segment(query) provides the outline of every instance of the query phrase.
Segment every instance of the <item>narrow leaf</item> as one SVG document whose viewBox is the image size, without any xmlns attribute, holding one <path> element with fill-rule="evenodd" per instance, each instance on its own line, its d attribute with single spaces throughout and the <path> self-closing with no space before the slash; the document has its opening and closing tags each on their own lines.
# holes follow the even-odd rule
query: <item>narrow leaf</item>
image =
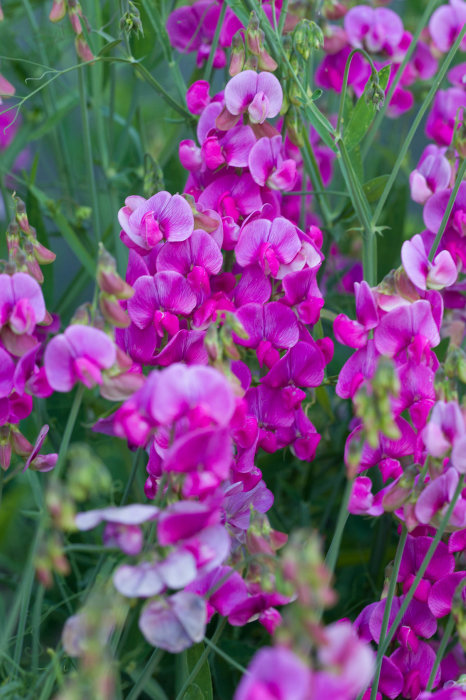
<svg viewBox="0 0 466 700">
<path fill-rule="evenodd" d="M 376 106 L 369 97 L 369 93 L 372 88 L 372 80 L 369 79 L 363 94 L 359 99 L 352 112 L 348 125 L 344 131 L 343 140 L 349 152 L 358 145 L 367 132 L 376 114 L 377 110 Z M 384 66 L 378 73 L 380 87 L 385 91 L 387 86 L 390 73 L 390 66 Z"/>
</svg>

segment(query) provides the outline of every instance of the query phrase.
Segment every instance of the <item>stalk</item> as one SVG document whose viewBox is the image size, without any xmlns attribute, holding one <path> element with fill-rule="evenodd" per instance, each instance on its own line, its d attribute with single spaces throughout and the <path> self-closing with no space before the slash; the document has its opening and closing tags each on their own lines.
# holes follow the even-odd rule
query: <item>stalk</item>
<svg viewBox="0 0 466 700">
<path fill-rule="evenodd" d="M 401 537 L 399 541 L 395 558 L 394 565 L 390 580 L 388 594 L 386 600 L 380 636 L 380 640 L 384 639 L 387 632 L 396 586 L 399 571 L 408 533 L 404 525 Z M 371 700 L 376 700 L 377 696 L 381 670 L 381 666 L 383 655 L 381 652 L 381 645 L 379 645 L 377 655 L 376 666 L 376 670 L 372 686 L 371 696 Z"/>
<path fill-rule="evenodd" d="M 414 581 L 404 599 L 399 611 L 379 648 L 380 656 L 376 671 L 380 673 L 379 666 L 381 667 L 382 660 L 385 653 L 388 648 L 417 589 L 418 585 L 424 574 L 430 562 L 440 540 L 447 526 L 454 508 L 463 489 L 465 476 L 461 475 L 460 479 L 452 500 L 441 522 L 434 538 L 425 556 Z"/>
<path fill-rule="evenodd" d="M 466 172 L 466 159 L 461 161 L 454 187 L 450 195 L 446 209 L 439 228 L 429 253 L 429 261 L 432 262 L 440 243 L 451 213 L 460 186 Z"/>
<path fill-rule="evenodd" d="M 445 627 L 443 636 L 437 652 L 436 658 L 430 674 L 426 689 L 426 691 L 431 690 L 434 682 L 437 671 L 444 656 L 446 649 L 447 645 L 452 634 L 455 622 L 453 615 L 454 614 L 450 614 L 447 623 Z"/>
<path fill-rule="evenodd" d="M 81 107 L 81 115 L 83 131 L 84 149 L 88 181 L 88 185 L 90 192 L 93 212 L 92 210 L 94 230 L 94 237 L 97 243 L 101 237 L 100 216 L 98 196 L 96 185 L 93 162 L 92 144 L 91 139 L 87 106 L 85 80 L 84 71 L 79 71 L 78 76 L 78 83 Z"/>
<path fill-rule="evenodd" d="M 340 507 L 335 530 L 330 546 L 325 559 L 325 563 L 328 570 L 332 573 L 334 572 L 341 544 L 344 529 L 349 516 L 348 507 L 352 486 L 352 481 L 347 478 L 345 489 Z"/>
</svg>

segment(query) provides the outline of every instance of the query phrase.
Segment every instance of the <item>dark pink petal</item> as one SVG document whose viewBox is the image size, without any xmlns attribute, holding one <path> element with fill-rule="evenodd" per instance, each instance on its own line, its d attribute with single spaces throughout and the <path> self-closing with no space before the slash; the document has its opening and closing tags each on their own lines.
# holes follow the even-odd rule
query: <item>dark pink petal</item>
<svg viewBox="0 0 466 700">
<path fill-rule="evenodd" d="M 226 133 L 221 141 L 221 145 L 227 164 L 233 167 L 247 167 L 248 163 L 249 154 L 256 141 L 255 135 L 250 126 L 238 126 Z"/>
<path fill-rule="evenodd" d="M 376 349 L 382 354 L 392 357 L 410 344 L 416 335 L 420 335 L 427 339 L 431 347 L 435 347 L 440 341 L 437 325 L 434 320 L 430 303 L 426 300 L 420 300 L 411 304 L 399 307 L 387 313 L 383 318 L 374 332 L 374 338 Z"/>
<path fill-rule="evenodd" d="M 271 295 L 272 287 L 271 283 L 268 277 L 258 265 L 253 264 L 244 268 L 240 279 L 235 289 L 235 302 L 238 307 L 251 303 L 264 304 L 269 301 Z"/>
<path fill-rule="evenodd" d="M 323 381 L 325 364 L 323 356 L 317 345 L 305 342 L 298 342 L 295 346 L 290 349 L 269 371 L 262 381 L 269 386 L 277 388 L 286 386 L 290 383 L 300 387 L 315 387 L 320 385 Z"/>
<path fill-rule="evenodd" d="M 234 337 L 236 343 L 247 347 L 257 347 L 262 340 L 267 340 L 278 348 L 286 348 L 294 346 L 299 338 L 299 330 L 295 315 L 290 309 L 278 302 L 273 302 L 263 305 L 253 303 L 242 306 L 237 313 L 238 318 L 248 334 L 248 339 Z"/>
<path fill-rule="evenodd" d="M 335 391 L 340 398 L 352 398 L 363 380 L 372 378 L 376 368 L 377 352 L 375 348 L 374 342 L 371 338 L 365 347 L 355 352 L 346 362 L 341 369 Z"/>
<path fill-rule="evenodd" d="M 208 354 L 204 344 L 205 331 L 189 330 L 182 329 L 172 337 L 165 347 L 154 357 L 154 364 L 160 365 L 166 367 L 172 364 L 183 362 L 187 365 L 194 364 L 208 365 Z"/>
<path fill-rule="evenodd" d="M 176 440 L 166 453 L 163 467 L 163 471 L 188 472 L 192 471 L 213 472 L 219 481 L 228 478 L 233 455 L 231 439 L 227 428 L 220 429 L 202 428 L 197 430 L 192 430 L 186 435 Z"/>
<path fill-rule="evenodd" d="M 445 576 L 433 585 L 429 595 L 428 602 L 429 608 L 436 618 L 443 617 L 451 612 L 452 603 L 454 594 L 458 595 L 460 600 L 466 601 L 466 571 L 459 571 Z"/>
<path fill-rule="evenodd" d="M 362 348 L 366 346 L 368 338 L 368 332 L 365 327 L 356 321 L 352 320 L 345 314 L 340 314 L 334 319 L 333 329 L 336 340 L 342 344 L 357 349 Z"/>
<path fill-rule="evenodd" d="M 188 238 L 192 233 L 194 226 L 194 219 L 190 204 L 181 196 L 175 193 L 171 198 L 162 211 L 159 216 L 160 224 L 166 239 L 170 241 L 182 241 Z"/>
<path fill-rule="evenodd" d="M 8 397 L 13 387 L 13 380 L 15 372 L 15 363 L 8 353 L 0 347 L 0 398 Z M 32 353 L 35 353 L 35 349 L 33 349 Z"/>
<path fill-rule="evenodd" d="M 191 501 L 181 501 L 168 506 L 160 516 L 157 530 L 158 540 L 161 545 L 169 545 L 174 544 L 180 540 L 184 540 L 200 532 L 201 530 L 219 522 L 220 517 L 220 513 L 216 510 L 211 509 L 207 504 Z"/>
</svg>

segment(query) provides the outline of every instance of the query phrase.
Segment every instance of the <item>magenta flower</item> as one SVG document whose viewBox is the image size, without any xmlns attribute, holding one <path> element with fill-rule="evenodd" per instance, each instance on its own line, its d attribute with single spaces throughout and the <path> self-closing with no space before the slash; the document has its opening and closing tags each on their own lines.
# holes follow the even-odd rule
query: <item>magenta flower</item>
<svg viewBox="0 0 466 700">
<path fill-rule="evenodd" d="M 356 515 L 366 515 L 377 516 L 381 515 L 384 511 L 382 504 L 382 500 L 383 494 L 378 493 L 375 497 L 372 493 L 372 483 L 369 477 L 359 476 L 354 479 L 348 508 L 349 512 Z"/>
<path fill-rule="evenodd" d="M 47 379 L 53 390 L 63 392 L 69 392 L 76 382 L 80 381 L 89 388 L 102 384 L 102 370 L 108 369 L 114 365 L 116 358 L 116 349 L 112 340 L 101 330 L 87 326 L 79 325 L 72 325 L 66 329 L 64 333 L 54 337 L 46 347 L 44 358 L 44 363 Z"/>
<path fill-rule="evenodd" d="M 141 254 L 146 254 L 163 239 L 171 241 L 183 241 L 190 237 L 194 227 L 194 218 L 191 208 L 185 199 L 177 194 L 172 196 L 167 192 L 163 191 L 154 195 L 146 201 L 143 197 L 134 195 L 126 198 L 124 207 L 119 211 L 118 218 L 124 233 L 123 240 L 128 247 L 134 248 Z"/>
<path fill-rule="evenodd" d="M 225 101 L 226 117 L 217 118 L 217 125 L 219 129 L 225 127 L 229 128 L 237 122 L 243 113 L 247 113 L 252 124 L 262 124 L 266 119 L 275 117 L 281 109 L 283 100 L 283 92 L 279 81 L 272 73 L 266 72 L 257 73 L 251 70 L 246 70 L 233 77 L 226 85 L 224 96 Z"/>
<path fill-rule="evenodd" d="M 46 309 L 41 287 L 35 279 L 26 273 L 18 272 L 11 276 L 7 274 L 0 274 L 0 335 L 6 349 L 14 355 L 19 356 L 30 350 L 38 341 L 32 336 L 37 324 L 41 323 L 46 315 Z"/>
<path fill-rule="evenodd" d="M 208 82 L 204 80 L 197 80 L 188 89 L 186 95 L 186 101 L 189 111 L 193 114 L 200 115 L 210 102 L 211 100 L 209 94 L 210 86 Z"/>
<path fill-rule="evenodd" d="M 340 93 L 342 89 L 344 73 L 347 60 L 351 51 L 351 47 L 346 46 L 336 53 L 326 55 L 318 67 L 315 76 L 316 83 L 319 87 L 329 89 Z M 371 71 L 369 64 L 360 54 L 355 54 L 351 62 L 348 77 L 348 85 L 354 89 L 355 94 L 359 97 L 363 92 Z"/>
<path fill-rule="evenodd" d="M 249 170 L 255 182 L 262 187 L 266 185 L 272 189 L 284 191 L 289 191 L 293 189 L 296 178 L 296 161 L 291 159 L 284 159 L 282 153 L 282 140 L 281 136 L 275 136 L 271 138 L 264 137 L 255 142 L 249 153 L 248 162 Z"/>
<path fill-rule="evenodd" d="M 154 420 L 163 425 L 169 425 L 185 416 L 189 418 L 192 427 L 199 427 L 206 426 L 212 423 L 222 426 L 228 425 L 234 412 L 235 402 L 231 385 L 221 373 L 213 368 L 194 365 L 188 367 L 180 364 L 176 364 L 159 372 L 154 372 L 155 380 L 150 396 L 150 410 Z"/>
<path fill-rule="evenodd" d="M 457 470 L 451 467 L 443 474 L 430 481 L 418 497 L 414 510 L 415 515 L 419 523 L 429 525 L 436 525 L 440 522 L 453 498 L 456 489 L 458 485 L 459 475 Z M 449 523 L 450 527 L 461 529 L 466 527 L 466 499 L 460 496 L 453 510 Z"/>
<path fill-rule="evenodd" d="M 466 459 L 465 455 L 466 439 L 466 431 L 465 420 L 458 404 L 453 401 L 450 402 L 438 401 L 434 407 L 428 423 L 423 432 L 422 437 L 428 453 L 435 457 L 443 457 L 453 447 L 451 460 L 454 467 L 461 473 L 466 473 Z"/>
<path fill-rule="evenodd" d="M 311 338 L 311 342 L 299 342 L 288 350 L 284 356 L 277 361 L 262 380 L 266 385 L 276 388 L 318 387 L 322 382 L 324 377 L 325 360 L 321 351 L 315 342 Z"/>
<path fill-rule="evenodd" d="M 128 300 L 128 313 L 133 324 L 140 330 L 150 329 L 152 337 L 163 337 L 166 332 L 170 338 L 179 331 L 179 325 L 178 314 L 188 315 L 196 305 L 196 297 L 187 280 L 180 273 L 173 271 L 165 270 L 152 276 L 141 276 L 134 285 L 135 292 L 132 298 Z"/>
<path fill-rule="evenodd" d="M 411 344 L 418 335 L 428 347 L 434 347 L 439 344 L 440 338 L 437 323 L 435 322 L 431 304 L 426 300 L 420 300 L 410 304 L 398 307 L 384 315 L 374 332 L 375 347 L 382 354 L 393 357 Z"/>
<path fill-rule="evenodd" d="M 266 366 L 272 366 L 279 358 L 277 349 L 290 348 L 298 342 L 299 336 L 299 331 L 296 318 L 292 310 L 278 302 L 273 302 L 263 305 L 252 303 L 242 306 L 237 313 L 237 317 L 248 335 L 247 339 L 234 336 L 235 343 L 247 347 L 256 349 L 258 358 L 261 365 L 265 362 Z"/>
<path fill-rule="evenodd" d="M 243 676 L 234 696 L 234 700 L 308 700 L 312 695 L 312 677 L 310 669 L 295 655 L 289 650 L 284 647 L 267 648 L 267 646 L 256 653 L 248 669 L 249 673 Z"/>
<path fill-rule="evenodd" d="M 420 641 L 416 650 L 401 646 L 390 656 L 390 660 L 396 665 L 403 675 L 404 683 L 402 693 L 405 698 L 410 698 L 410 700 L 416 700 L 422 690 L 426 688 L 435 660 L 436 656 L 435 652 L 427 642 Z M 437 670 L 433 685 L 438 685 L 440 678 L 440 670 Z"/>
<path fill-rule="evenodd" d="M 242 227 L 239 239 L 235 249 L 236 258 L 239 265 L 243 267 L 257 262 L 266 274 L 276 277 L 279 271 L 280 265 L 290 263 L 301 249 L 301 242 L 296 228 L 289 220 L 282 217 L 277 217 L 272 221 L 265 219 L 252 219 Z"/>
<path fill-rule="evenodd" d="M 423 238 L 420 234 L 416 234 L 413 238 L 403 243 L 401 251 L 401 257 L 404 268 L 410 280 L 420 289 L 425 290 L 429 287 L 431 289 L 441 289 L 452 286 L 456 281 L 458 275 L 455 263 L 451 255 L 447 250 L 443 250 L 437 254 L 432 263 L 429 260 Z"/>
<path fill-rule="evenodd" d="M 379 322 L 376 304 L 370 288 L 366 281 L 359 283 L 355 282 L 354 286 L 356 305 L 356 311 L 357 321 L 353 321 L 345 314 L 339 314 L 335 319 L 333 328 L 336 339 L 343 344 L 355 348 L 360 348 L 365 347 L 368 341 L 369 331 L 375 328 Z"/>
<path fill-rule="evenodd" d="M 0 398 L 8 397 L 12 390 L 15 370 L 15 363 L 9 353 L 0 346 Z"/>
<path fill-rule="evenodd" d="M 182 53 L 197 52 L 196 64 L 201 67 L 210 54 L 212 42 L 219 18 L 221 8 L 219 4 L 210 0 L 199 0 L 192 5 L 187 5 L 176 9 L 169 15 L 166 25 L 167 32 L 172 46 Z M 213 64 L 214 68 L 222 68 L 227 61 L 223 50 L 220 46 L 216 48 Z"/>
<path fill-rule="evenodd" d="M 374 9 L 365 5 L 360 5 L 349 10 L 344 19 L 344 27 L 351 45 L 357 48 L 365 48 L 368 52 L 379 53 L 383 52 L 393 55 L 403 36 L 403 25 L 399 16 L 394 12 L 385 8 L 378 8 Z"/>
<path fill-rule="evenodd" d="M 459 109 L 466 106 L 466 95 L 464 89 L 456 87 L 437 91 L 433 104 L 426 123 L 425 131 L 426 135 L 434 140 L 439 146 L 449 146 L 452 140 L 456 115 Z"/>
<path fill-rule="evenodd" d="M 466 3 L 462 0 L 450 0 L 450 5 L 443 5 L 435 10 L 430 19 L 429 24 L 429 31 L 437 49 L 443 53 L 448 52 L 458 36 L 466 21 Z M 466 51 L 466 36 L 461 43 L 461 50 Z"/>
<path fill-rule="evenodd" d="M 432 584 L 453 572 L 455 568 L 455 560 L 452 554 L 449 553 L 447 545 L 443 542 L 439 542 L 430 562 L 414 594 L 416 599 L 427 603 Z M 425 536 L 414 537 L 409 535 L 407 539 L 402 558 L 398 577 L 398 581 L 403 582 L 403 591 L 407 593 L 413 582 L 426 553 L 432 543 L 432 538 Z"/>
<path fill-rule="evenodd" d="M 174 271 L 186 277 L 196 295 L 202 292 L 209 294 L 210 290 L 209 277 L 219 273 L 223 263 L 223 258 L 220 248 L 209 234 L 201 230 L 196 230 L 187 241 L 176 243 L 167 242 L 161 250 L 157 258 L 157 271 Z"/>
<path fill-rule="evenodd" d="M 198 201 L 204 208 L 216 210 L 223 217 L 231 217 L 235 223 L 242 217 L 245 217 L 261 208 L 262 204 L 259 187 L 253 180 L 249 172 L 239 176 L 227 175 L 217 178 L 210 183 L 201 194 Z"/>
<path fill-rule="evenodd" d="M 463 606 L 466 602 L 466 571 L 455 571 L 443 577 L 433 585 L 430 591 L 428 601 L 429 608 L 436 618 L 443 617 L 451 612 L 453 599 L 456 596 L 463 601 Z"/>
<path fill-rule="evenodd" d="M 424 204 L 435 192 L 445 189 L 449 186 L 451 177 L 451 167 L 449 162 L 445 156 L 445 150 L 432 144 L 427 146 L 423 153 L 416 169 L 411 172 L 409 180 L 412 200 L 420 204 Z"/>
</svg>

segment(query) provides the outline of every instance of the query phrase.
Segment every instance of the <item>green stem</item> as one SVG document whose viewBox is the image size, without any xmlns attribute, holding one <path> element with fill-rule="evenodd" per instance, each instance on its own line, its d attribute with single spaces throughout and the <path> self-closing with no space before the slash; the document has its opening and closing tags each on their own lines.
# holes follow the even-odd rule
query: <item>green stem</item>
<svg viewBox="0 0 466 700">
<path fill-rule="evenodd" d="M 142 449 L 138 449 L 135 454 L 133 461 L 131 472 L 128 480 L 125 486 L 125 489 L 121 501 L 120 506 L 122 506 L 126 503 L 136 476 L 140 462 L 143 451 Z"/>
<path fill-rule="evenodd" d="M 81 114 L 83 133 L 84 149 L 84 153 L 86 164 L 88 181 L 88 185 L 90 192 L 93 212 L 92 210 L 94 232 L 94 239 L 99 243 L 101 236 L 100 217 L 98 197 L 95 178 L 94 169 L 91 138 L 87 105 L 85 79 L 84 71 L 78 71 L 78 83 L 81 107 Z"/>
<path fill-rule="evenodd" d="M 460 186 L 466 172 L 466 159 L 461 161 L 454 187 L 450 195 L 447 206 L 442 219 L 440 226 L 430 250 L 429 257 L 430 262 L 432 262 L 437 250 L 446 227 Z"/>
<path fill-rule="evenodd" d="M 200 656 L 198 660 L 176 696 L 176 700 L 182 700 L 186 691 L 196 678 L 201 668 L 208 658 L 212 650 L 210 647 L 206 647 Z M 217 627 L 212 637 L 211 643 L 216 644 L 222 633 L 227 621 L 227 618 L 220 618 L 218 622 Z"/>
<path fill-rule="evenodd" d="M 454 628 L 455 622 L 453 614 L 451 613 L 446 624 L 441 642 L 437 650 L 436 658 L 430 674 L 426 689 L 426 691 L 430 691 L 433 685 L 437 671 L 444 656 L 446 649 Z"/>
<path fill-rule="evenodd" d="M 380 640 L 384 639 L 387 632 L 397 581 L 399 571 L 408 533 L 406 527 L 403 527 L 402 534 L 398 544 L 394 565 L 390 580 L 388 594 L 386 600 L 380 635 Z M 377 655 L 376 666 L 376 670 L 372 684 L 371 700 L 376 700 L 380 677 L 383 654 L 381 652 L 381 647 L 379 646 Z"/>
<path fill-rule="evenodd" d="M 393 169 L 386 184 L 383 192 L 380 198 L 373 216 L 372 221 L 375 226 L 381 214 L 392 187 L 396 180 L 399 172 L 412 141 L 425 114 L 435 96 L 446 73 L 459 47 L 466 32 L 466 23 L 452 46 L 434 80 L 430 90 L 419 110 L 414 120 L 406 138 L 401 148 Z"/>
<path fill-rule="evenodd" d="M 345 488 L 337 520 L 335 531 L 325 559 L 325 563 L 328 570 L 332 573 L 334 572 L 340 549 L 344 529 L 349 516 L 348 505 L 352 488 L 352 480 L 347 479 Z"/>
<path fill-rule="evenodd" d="M 161 649 L 155 649 L 151 655 L 147 663 L 135 684 L 127 697 L 127 700 L 137 700 L 144 690 L 144 687 L 147 681 L 152 675 L 159 664 L 165 652 Z"/>
<path fill-rule="evenodd" d="M 400 65 L 388 91 L 384 102 L 381 106 L 377 114 L 372 127 L 365 140 L 362 150 L 362 158 L 365 159 L 369 152 L 374 138 L 383 119 L 387 108 L 406 67 L 412 55 L 417 47 L 417 43 L 422 31 L 426 25 L 434 8 L 439 4 L 441 0 L 430 0 L 421 18 L 408 49 L 401 64 Z"/>
<path fill-rule="evenodd" d="M 332 218 L 325 199 L 321 193 L 325 191 L 319 167 L 315 157 L 309 137 L 309 130 L 303 127 L 302 132 L 302 136 L 304 143 L 304 147 L 302 152 L 304 165 L 312 184 L 315 189 L 313 193 L 316 197 L 318 203 L 327 229 L 331 229 Z"/>
<path fill-rule="evenodd" d="M 248 675 L 250 671 L 243 666 L 237 662 L 229 655 L 221 650 L 214 642 L 209 639 L 205 637 L 203 641 L 208 646 L 219 656 L 222 658 L 234 668 L 238 670 L 244 675 Z"/>
<path fill-rule="evenodd" d="M 414 596 L 418 586 L 436 550 L 438 544 L 449 522 L 451 515 L 461 493 L 464 485 L 465 476 L 461 475 L 459 482 L 452 499 L 427 552 L 420 566 L 417 574 L 407 594 L 405 595 L 404 600 L 393 622 L 384 639 L 379 646 L 380 656 L 379 665 L 381 666 L 384 654 L 387 650 L 410 603 Z"/>
<path fill-rule="evenodd" d="M 60 447 L 57 461 L 51 477 L 51 483 L 56 483 L 58 480 L 66 462 L 66 458 L 70 441 L 78 414 L 81 404 L 85 388 L 84 385 L 80 384 L 76 391 L 66 425 Z"/>
<path fill-rule="evenodd" d="M 212 72 L 213 63 L 218 44 L 220 32 L 223 24 L 227 7 L 226 3 L 222 3 L 221 9 L 218 20 L 215 32 L 210 49 L 210 53 L 204 72 L 204 80 L 210 81 Z"/>
<path fill-rule="evenodd" d="M 371 58 L 365 50 L 360 48 L 356 48 L 351 52 L 346 61 L 339 107 L 336 130 L 337 138 L 341 138 L 341 124 L 343 120 L 343 113 L 346 96 L 348 79 L 349 72 L 352 59 L 356 53 L 360 53 L 370 64 L 372 77 L 377 76 L 377 71 Z"/>
</svg>

